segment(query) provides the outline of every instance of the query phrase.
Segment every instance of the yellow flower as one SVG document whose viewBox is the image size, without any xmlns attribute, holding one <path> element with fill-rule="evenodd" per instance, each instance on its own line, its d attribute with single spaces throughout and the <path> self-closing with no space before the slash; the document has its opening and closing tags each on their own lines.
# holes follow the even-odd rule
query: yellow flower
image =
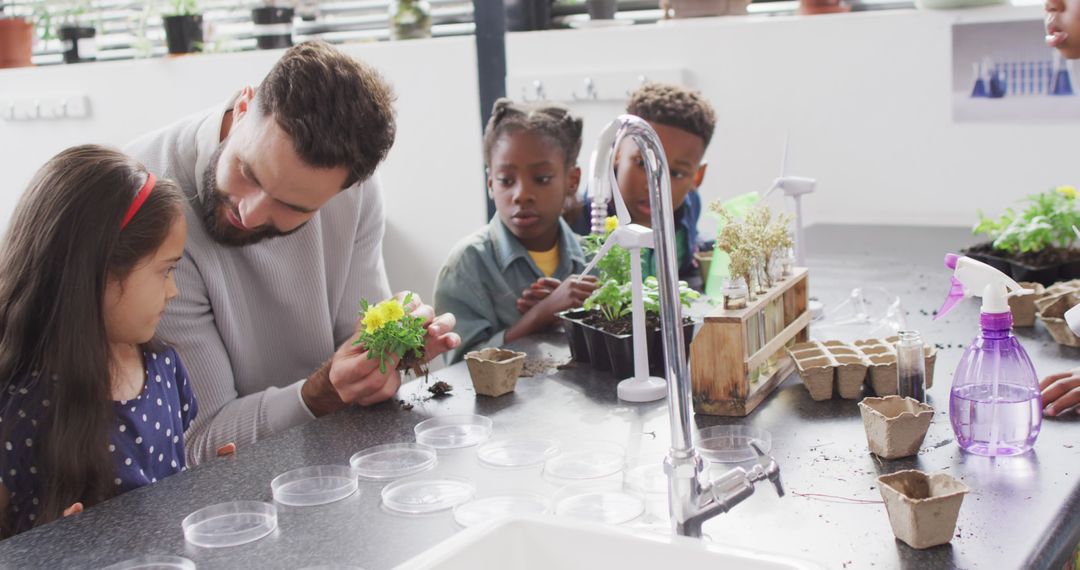
<svg viewBox="0 0 1080 570">
<path fill-rule="evenodd" d="M 616 216 L 608 216 L 605 221 L 605 232 L 609 234 L 613 232 L 618 226 L 618 220 Z"/>
<path fill-rule="evenodd" d="M 1068 185 L 1057 186 L 1056 191 L 1061 194 L 1068 198 L 1073 199 L 1077 198 L 1077 191 L 1072 185 Z"/>
<path fill-rule="evenodd" d="M 379 304 L 379 308 L 381 308 L 383 316 L 387 322 L 397 321 L 405 316 L 404 306 L 396 299 L 390 299 Z"/>
<path fill-rule="evenodd" d="M 375 306 L 370 308 L 365 314 L 362 320 L 362 324 L 366 327 L 366 332 L 370 334 L 381 328 L 387 322 L 384 315 L 384 311 L 380 310 L 380 306 Z"/>
</svg>

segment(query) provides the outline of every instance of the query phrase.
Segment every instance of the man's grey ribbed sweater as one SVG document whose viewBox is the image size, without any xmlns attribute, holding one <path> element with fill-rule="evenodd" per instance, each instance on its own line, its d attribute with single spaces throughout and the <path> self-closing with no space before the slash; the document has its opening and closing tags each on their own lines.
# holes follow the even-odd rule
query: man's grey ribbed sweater
<svg viewBox="0 0 1080 570">
<path fill-rule="evenodd" d="M 190 373 L 201 412 L 185 437 L 190 464 L 213 457 L 218 447 L 231 442 L 241 446 L 312 419 L 300 396 L 300 384 L 354 332 L 360 297 L 378 301 L 390 295 L 382 255 L 384 217 L 381 190 L 375 177 L 339 193 L 296 233 L 243 247 L 227 247 L 214 242 L 207 234 L 192 203 L 184 206 L 189 231 L 184 256 L 175 272 L 179 295 L 170 303 L 157 333 L 175 347 Z M 191 202 L 203 191 L 203 174 L 216 147 L 226 106 L 218 106 L 131 142 L 125 150 L 159 176 L 177 181 Z"/>
</svg>

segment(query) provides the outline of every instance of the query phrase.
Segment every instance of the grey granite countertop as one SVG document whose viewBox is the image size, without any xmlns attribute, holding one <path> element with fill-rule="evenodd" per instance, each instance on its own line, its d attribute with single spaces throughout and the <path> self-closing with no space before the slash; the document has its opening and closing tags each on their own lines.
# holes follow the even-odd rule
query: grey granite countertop
<svg viewBox="0 0 1080 570">
<path fill-rule="evenodd" d="M 977 303 L 967 302 L 942 321 L 929 320 L 948 289 L 948 272 L 940 266 L 945 249 L 971 243 L 966 230 L 952 229 L 818 226 L 808 229 L 811 295 L 835 308 L 856 285 L 869 292 L 883 287 L 902 298 L 910 326 L 940 348 L 931 400 L 937 411 L 919 456 L 895 461 L 879 460 L 868 453 L 856 401 L 814 402 L 794 375 L 747 418 L 696 417 L 698 427 L 742 422 L 770 431 L 788 495 L 779 499 L 767 486 L 731 511 L 705 524 L 705 534 L 717 542 L 818 561 L 830 568 L 1059 568 L 1080 538 L 1080 416 L 1045 420 L 1034 452 L 1021 457 L 990 459 L 963 454 L 954 441 L 947 414 L 950 379 L 962 352 L 976 332 Z M 514 393 L 495 399 L 475 396 L 463 364 L 436 371 L 429 383 L 439 379 L 455 386 L 451 396 L 429 400 L 424 380 L 406 383 L 398 397 L 415 404 L 409 411 L 392 401 L 323 418 L 241 450 L 234 458 L 219 459 L 122 496 L 80 514 L 0 542 L 0 566 L 16 568 L 99 567 L 144 554 L 173 554 L 191 558 L 202 568 L 300 568 L 327 563 L 356 565 L 371 570 L 390 568 L 459 531 L 450 511 L 424 516 L 401 516 L 385 510 L 380 503 L 381 483 L 361 481 L 359 493 L 334 504 L 303 508 L 279 505 L 279 527 L 271 536 L 247 545 L 221 549 L 202 549 L 185 543 L 180 523 L 184 516 L 204 506 L 235 499 L 271 500 L 271 478 L 298 466 L 347 463 L 353 453 L 375 444 L 414 441 L 413 425 L 429 417 L 454 413 L 480 413 L 494 420 L 494 436 L 539 435 L 556 438 L 566 447 L 582 440 L 607 440 L 626 446 L 631 464 L 660 462 L 670 444 L 666 401 L 636 405 L 616 400 L 614 378 L 582 366 L 557 369 L 570 355 L 560 335 L 549 333 L 520 344 L 534 362 L 548 361 L 549 372 L 520 380 Z M 951 545 L 916 551 L 893 538 L 875 480 L 878 475 L 909 468 L 950 473 L 970 486 Z M 442 454 L 433 474 L 455 474 L 475 480 L 479 497 L 503 490 L 524 489 L 550 495 L 559 487 L 543 478 L 540 468 L 508 471 L 482 467 L 472 449 Z M 1080 351 L 1058 347 L 1041 327 L 1017 331 L 1041 375 L 1075 366 Z M 656 528 L 660 521 L 647 517 L 635 525 Z"/>
</svg>

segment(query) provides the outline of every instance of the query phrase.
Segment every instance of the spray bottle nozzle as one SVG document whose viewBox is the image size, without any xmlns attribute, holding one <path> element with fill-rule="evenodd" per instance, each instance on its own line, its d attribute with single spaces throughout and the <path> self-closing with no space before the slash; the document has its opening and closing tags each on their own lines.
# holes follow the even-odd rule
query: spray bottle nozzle
<svg viewBox="0 0 1080 570">
<path fill-rule="evenodd" d="M 944 263 L 947 268 L 954 270 L 951 280 L 951 288 L 945 302 L 934 318 L 935 321 L 955 308 L 964 297 L 971 296 L 983 297 L 982 313 L 997 314 L 1009 312 L 1008 297 L 1034 293 L 1029 289 L 1024 289 L 1017 282 L 998 270 L 988 265 L 970 258 L 950 253 L 945 256 Z"/>
</svg>

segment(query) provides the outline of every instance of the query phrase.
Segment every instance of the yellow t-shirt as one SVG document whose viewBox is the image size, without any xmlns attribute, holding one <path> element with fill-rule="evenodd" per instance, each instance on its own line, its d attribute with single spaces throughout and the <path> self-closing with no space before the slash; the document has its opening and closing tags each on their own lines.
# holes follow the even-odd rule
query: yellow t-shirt
<svg viewBox="0 0 1080 570">
<path fill-rule="evenodd" d="M 559 244 L 557 241 L 555 246 L 549 250 L 541 252 L 531 251 L 528 252 L 530 256 L 536 265 L 545 276 L 550 277 L 557 269 L 559 262 Z"/>
</svg>

